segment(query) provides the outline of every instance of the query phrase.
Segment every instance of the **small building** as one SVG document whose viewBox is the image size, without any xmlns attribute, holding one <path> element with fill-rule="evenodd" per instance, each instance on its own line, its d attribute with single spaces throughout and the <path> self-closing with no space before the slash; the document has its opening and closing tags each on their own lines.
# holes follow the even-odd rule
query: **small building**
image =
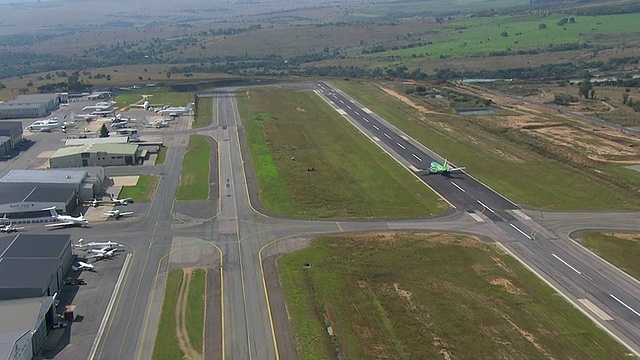
<svg viewBox="0 0 640 360">
<path fill-rule="evenodd" d="M 17 145 L 22 142 L 22 133 L 23 131 L 21 122 L 13 121 L 0 121 L 0 157 L 10 154 Z"/>
<path fill-rule="evenodd" d="M 140 163 L 141 159 L 138 145 L 132 144 L 114 144 L 94 143 L 81 146 L 75 146 L 58 149 L 50 158 L 49 163 L 51 168 L 81 167 L 92 166 L 111 166 L 132 165 Z"/>
<path fill-rule="evenodd" d="M 22 299 L 0 301 L 0 317 L 2 320 L 0 323 L 0 360 L 31 360 L 40 350 L 54 322 L 55 313 L 54 308 L 55 301 L 52 295 L 49 297 L 41 297 Z"/>
</svg>

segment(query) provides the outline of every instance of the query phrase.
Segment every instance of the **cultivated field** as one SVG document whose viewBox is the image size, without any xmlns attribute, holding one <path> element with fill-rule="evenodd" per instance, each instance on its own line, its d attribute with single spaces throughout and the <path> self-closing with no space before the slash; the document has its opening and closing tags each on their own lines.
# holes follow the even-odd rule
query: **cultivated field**
<svg viewBox="0 0 640 360">
<path fill-rule="evenodd" d="M 640 257 L 640 234 L 634 233 L 610 233 L 590 232 L 583 235 L 579 240 L 583 245 L 633 277 L 640 280 L 640 264 L 638 260 Z"/>
<path fill-rule="evenodd" d="M 513 259 L 492 246 L 467 236 L 446 234 L 378 233 L 317 238 L 308 249 L 283 256 L 277 262 L 300 359 L 334 359 L 338 351 L 346 359 L 619 359 L 626 357 L 625 349 Z"/>
<path fill-rule="evenodd" d="M 201 135 L 191 135 L 183 160 L 181 174 L 176 197 L 177 200 L 206 200 L 209 196 L 209 176 L 211 153 L 211 146 L 207 138 Z"/>
<path fill-rule="evenodd" d="M 260 191 L 261 202 L 267 208 L 279 214 L 309 218 L 405 218 L 431 216 L 442 212 L 446 206 L 431 191 L 406 170 L 384 153 L 311 91 L 260 88 L 237 92 L 238 104 L 246 132 L 250 156 Z"/>
<path fill-rule="evenodd" d="M 150 175 L 139 175 L 138 181 L 135 186 L 126 186 L 122 187 L 120 194 L 120 198 L 131 198 L 135 202 L 150 202 L 155 193 L 159 180 L 158 176 Z"/>
<path fill-rule="evenodd" d="M 446 96 L 442 99 L 403 95 L 406 88 L 416 86 L 389 83 L 379 84 L 351 80 L 334 82 L 339 87 L 378 114 L 443 156 L 467 168 L 467 172 L 483 181 L 512 200 L 525 206 L 552 209 L 639 209 L 640 200 L 636 193 L 640 188 L 640 174 L 624 167 L 640 161 L 640 140 L 616 131 L 599 128 L 593 131 L 593 125 L 579 122 L 545 108 L 528 107 L 519 102 L 505 99 L 462 86 L 437 87 Z M 497 115 L 465 116 L 454 114 L 457 102 L 481 107 L 488 98 L 498 111 Z"/>
</svg>

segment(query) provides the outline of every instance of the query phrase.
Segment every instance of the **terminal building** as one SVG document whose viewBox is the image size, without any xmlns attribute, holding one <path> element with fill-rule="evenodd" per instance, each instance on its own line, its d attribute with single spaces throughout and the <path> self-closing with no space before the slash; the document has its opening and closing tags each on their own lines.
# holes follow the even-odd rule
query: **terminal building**
<svg viewBox="0 0 640 360">
<path fill-rule="evenodd" d="M 41 210 L 55 205 L 59 213 L 73 213 L 83 201 L 88 201 L 101 193 L 105 177 L 104 169 L 100 167 L 88 167 L 83 169 L 45 170 L 12 170 L 0 179 L 0 215 L 9 221 L 16 223 L 27 222 L 25 223 L 50 221 L 50 212 Z"/>
<path fill-rule="evenodd" d="M 15 121 L 0 121 L 0 157 L 6 156 L 10 154 L 16 146 L 22 142 L 22 135 L 23 131 L 21 122 Z"/>
<path fill-rule="evenodd" d="M 140 164 L 146 155 L 143 151 L 140 150 L 138 145 L 132 144 L 104 143 L 92 143 L 79 146 L 73 146 L 59 149 L 50 157 L 49 162 L 50 168 L 84 167 L 89 166 L 116 166 Z"/>
<path fill-rule="evenodd" d="M 38 353 L 55 321 L 55 296 L 59 293 L 64 282 L 64 277 L 71 266 L 73 259 L 70 235 L 51 235 L 17 234 L 10 236 L 0 237 L 0 320 L 0 360 L 31 359 Z"/>
</svg>

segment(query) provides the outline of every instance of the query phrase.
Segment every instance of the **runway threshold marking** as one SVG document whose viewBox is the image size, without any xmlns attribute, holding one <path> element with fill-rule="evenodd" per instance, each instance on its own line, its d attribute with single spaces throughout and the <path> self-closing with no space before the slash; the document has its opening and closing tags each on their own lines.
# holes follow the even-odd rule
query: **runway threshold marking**
<svg viewBox="0 0 640 360">
<path fill-rule="evenodd" d="M 338 222 L 336 222 L 336 224 L 338 228 L 341 232 L 344 232 L 344 230 L 340 223 Z"/>
<path fill-rule="evenodd" d="M 495 213 L 495 211 L 479 200 L 477 200 L 477 204 L 478 203 L 486 209 L 493 213 Z"/>
<path fill-rule="evenodd" d="M 451 181 L 451 184 L 455 187 L 462 192 L 466 192 L 463 188 L 456 184 L 455 182 Z"/>
<path fill-rule="evenodd" d="M 531 220 L 531 218 L 523 212 L 521 210 L 517 209 L 516 210 L 512 210 L 512 212 L 520 217 L 525 220 Z"/>
<path fill-rule="evenodd" d="M 484 219 L 477 214 L 476 213 L 472 213 L 468 212 L 469 216 L 471 217 L 478 222 L 484 222 Z"/>
<path fill-rule="evenodd" d="M 531 240 L 532 238 L 522 230 L 513 224 L 511 222 L 509 225 L 513 228 L 519 232 L 524 236 Z"/>
<path fill-rule="evenodd" d="M 585 299 L 578 299 L 578 303 L 579 302 L 584 306 L 590 310 L 603 321 L 610 321 L 614 319 L 605 312 L 590 301 L 591 300 Z"/>
<path fill-rule="evenodd" d="M 568 267 L 577 273 L 577 274 L 582 275 L 582 273 L 574 267 L 558 256 L 556 254 L 552 253 L 553 258 L 554 257 Z M 611 296 L 613 296 L 612 294 Z"/>
<path fill-rule="evenodd" d="M 629 310 L 635 314 L 635 315 L 640 317 L 640 313 L 622 301 L 614 295 L 613 294 L 609 294 L 610 296 L 611 297 Z"/>
<path fill-rule="evenodd" d="M 100 325 L 98 331 L 91 348 L 88 359 L 91 360 L 94 358 L 98 349 L 98 346 L 103 334 L 106 327 L 107 322 L 113 309 L 114 304 L 120 289 L 131 259 L 133 255 L 128 252 L 121 270 L 113 291 Z"/>
</svg>

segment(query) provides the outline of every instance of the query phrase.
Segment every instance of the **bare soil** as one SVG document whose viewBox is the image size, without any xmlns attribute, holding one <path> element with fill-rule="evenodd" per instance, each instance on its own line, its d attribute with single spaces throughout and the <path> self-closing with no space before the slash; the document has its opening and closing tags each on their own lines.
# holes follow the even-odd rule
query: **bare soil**
<svg viewBox="0 0 640 360">
<path fill-rule="evenodd" d="M 179 291 L 178 300 L 175 311 L 176 328 L 175 330 L 178 341 L 178 345 L 185 355 L 184 360 L 202 360 L 203 358 L 202 349 L 198 350 L 194 349 L 191 343 L 187 332 L 186 321 L 186 316 L 188 301 L 188 295 L 191 281 L 195 268 L 185 268 L 183 271 L 183 280 Z"/>
</svg>

